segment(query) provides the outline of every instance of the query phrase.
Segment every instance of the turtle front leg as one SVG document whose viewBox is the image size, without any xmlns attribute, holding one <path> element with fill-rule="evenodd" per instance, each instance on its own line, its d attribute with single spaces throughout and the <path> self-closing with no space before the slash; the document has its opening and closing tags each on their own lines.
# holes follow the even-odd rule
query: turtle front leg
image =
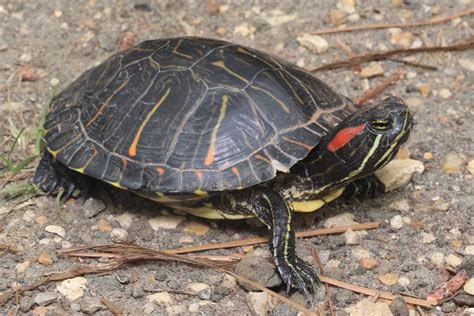
<svg viewBox="0 0 474 316">
<path fill-rule="evenodd" d="M 265 225 L 272 231 L 272 237 L 273 255 L 280 274 L 287 287 L 287 292 L 292 286 L 309 297 L 309 293 L 313 291 L 315 285 L 319 283 L 318 273 L 312 265 L 297 257 L 295 247 L 295 233 L 293 229 L 293 212 L 286 201 L 279 193 L 267 188 L 257 188 L 255 189 L 233 192 L 222 196 L 220 200 L 220 207 L 224 212 L 232 214 L 253 214 Z"/>
<path fill-rule="evenodd" d="M 57 194 L 60 187 L 64 189 L 63 199 L 66 200 L 72 195 L 77 186 L 70 175 L 70 171 L 54 159 L 50 152 L 45 151 L 42 158 L 39 163 L 34 176 L 33 181 L 40 189 L 50 195 Z"/>
<path fill-rule="evenodd" d="M 355 180 L 349 183 L 345 188 L 343 193 L 343 197 L 347 199 L 358 197 L 363 198 L 374 197 L 384 192 L 385 188 L 383 183 L 379 180 L 375 174 L 373 174 L 368 176 Z"/>
</svg>

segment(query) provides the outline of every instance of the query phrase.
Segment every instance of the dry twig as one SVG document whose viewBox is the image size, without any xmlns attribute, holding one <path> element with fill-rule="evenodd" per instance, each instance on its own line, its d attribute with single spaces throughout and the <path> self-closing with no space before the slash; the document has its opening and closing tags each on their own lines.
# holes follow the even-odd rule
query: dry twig
<svg viewBox="0 0 474 316">
<path fill-rule="evenodd" d="M 361 106 L 369 100 L 376 96 L 385 90 L 389 85 L 394 83 L 400 79 L 402 74 L 401 72 L 396 72 L 392 74 L 387 78 L 387 79 L 383 81 L 378 85 L 371 89 L 365 92 L 361 95 L 360 96 L 355 98 L 354 103 L 360 106 Z"/>
<path fill-rule="evenodd" d="M 316 67 L 310 68 L 307 71 L 314 72 L 351 67 L 357 65 L 368 62 L 373 61 L 385 60 L 397 55 L 411 55 L 419 53 L 425 53 L 468 50 L 474 48 L 474 35 L 469 38 L 451 45 L 443 46 L 437 46 L 413 48 L 407 48 L 409 49 L 402 48 L 381 52 L 376 52 L 362 55 L 358 55 L 345 60 L 341 60 L 331 63 Z"/>
<path fill-rule="evenodd" d="M 429 20 L 422 21 L 411 23 L 400 23 L 378 24 L 360 25 L 351 27 L 341 28 L 335 28 L 325 29 L 313 32 L 310 34 L 317 35 L 337 33 L 357 31 L 364 30 L 385 29 L 392 28 L 409 28 L 430 25 L 445 23 L 458 18 L 465 16 L 470 15 L 474 13 L 474 6 L 468 9 L 447 17 L 435 17 Z"/>
<path fill-rule="evenodd" d="M 315 262 L 316 262 L 318 266 L 320 271 L 320 275 L 324 275 L 324 269 L 318 253 L 314 247 L 311 247 L 311 253 Z M 334 316 L 334 308 L 332 303 L 331 296 L 330 288 L 328 284 L 329 283 L 324 283 L 326 290 L 326 294 L 329 308 L 331 316 Z"/>
<path fill-rule="evenodd" d="M 102 297 L 101 299 L 101 303 L 107 307 L 110 311 L 113 314 L 117 316 L 121 316 L 125 313 L 123 313 L 123 309 L 119 307 L 105 298 L 106 297 Z"/>
<path fill-rule="evenodd" d="M 452 278 L 446 282 L 440 287 L 436 289 L 431 293 L 427 296 L 427 300 L 433 304 L 437 304 L 441 301 L 451 296 L 463 286 L 467 280 L 468 276 L 465 270 L 461 270 Z"/>
</svg>

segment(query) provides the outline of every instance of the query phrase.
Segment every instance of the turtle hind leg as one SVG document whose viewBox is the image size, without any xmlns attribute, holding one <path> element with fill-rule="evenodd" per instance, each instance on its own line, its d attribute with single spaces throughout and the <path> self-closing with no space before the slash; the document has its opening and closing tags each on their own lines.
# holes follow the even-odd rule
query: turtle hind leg
<svg viewBox="0 0 474 316">
<path fill-rule="evenodd" d="M 76 178 L 73 172 L 60 163 L 55 160 L 51 153 L 46 151 L 43 155 L 38 165 L 33 180 L 34 184 L 49 195 L 56 195 L 62 187 L 64 191 L 61 199 L 65 200 L 72 196 L 73 193 L 78 186 L 78 183 L 75 178 Z"/>
</svg>

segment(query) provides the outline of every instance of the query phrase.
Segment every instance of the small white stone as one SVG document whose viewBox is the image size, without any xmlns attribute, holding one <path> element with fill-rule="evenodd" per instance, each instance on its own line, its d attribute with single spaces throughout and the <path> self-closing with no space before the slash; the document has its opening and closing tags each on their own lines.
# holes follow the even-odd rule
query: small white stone
<svg viewBox="0 0 474 316">
<path fill-rule="evenodd" d="M 200 306 L 199 304 L 193 303 L 188 306 L 188 311 L 191 313 L 198 313 Z"/>
<path fill-rule="evenodd" d="M 401 199 L 403 200 L 398 200 L 393 202 L 389 204 L 389 208 L 392 210 L 394 210 L 404 213 L 410 212 L 411 208 L 409 201 L 406 199 Z"/>
<path fill-rule="evenodd" d="M 462 261 L 463 260 L 459 257 L 453 254 L 451 254 L 447 257 L 446 262 L 446 264 L 452 267 L 456 267 L 461 265 Z"/>
<path fill-rule="evenodd" d="M 454 227 L 456 228 L 452 228 L 449 232 L 454 235 L 460 235 L 461 233 L 461 232 L 458 227 Z"/>
<path fill-rule="evenodd" d="M 375 173 L 377 177 L 385 186 L 385 191 L 388 192 L 395 190 L 407 184 L 410 180 L 413 173 L 417 172 L 422 173 L 424 170 L 424 166 L 422 162 L 417 160 L 409 159 L 404 159 L 402 160 L 394 160 L 390 162 L 384 167 L 376 171 Z"/>
<path fill-rule="evenodd" d="M 402 228 L 403 226 L 403 219 L 400 215 L 396 215 L 390 220 L 390 224 L 392 228 L 398 230 Z"/>
<path fill-rule="evenodd" d="M 474 72 L 474 59 L 470 58 L 465 58 L 467 59 L 459 59 L 458 62 L 460 65 L 462 69 L 469 71 Z"/>
<path fill-rule="evenodd" d="M 410 280 L 408 278 L 404 277 L 400 277 L 398 280 L 398 284 L 400 284 L 402 286 L 408 286 L 410 284 Z"/>
<path fill-rule="evenodd" d="M 333 227 L 343 226 L 350 225 L 358 224 L 359 223 L 354 221 L 354 215 L 348 212 L 335 216 L 329 218 L 325 221 L 324 226 L 328 228 Z"/>
<path fill-rule="evenodd" d="M 422 242 L 423 243 L 430 243 L 434 241 L 435 239 L 436 241 L 436 237 L 430 233 L 421 232 Z"/>
<path fill-rule="evenodd" d="M 119 228 L 113 228 L 110 234 L 112 242 L 113 241 L 119 243 L 126 241 L 127 237 L 128 237 L 128 233 L 125 229 Z"/>
<path fill-rule="evenodd" d="M 194 282 L 187 285 L 186 288 L 188 290 L 194 294 L 198 294 L 202 291 L 206 290 L 210 288 L 210 286 L 204 283 L 196 282 Z"/>
<path fill-rule="evenodd" d="M 161 229 L 176 229 L 177 227 L 185 218 L 181 216 L 171 215 L 161 215 L 150 219 L 148 222 L 153 229 L 153 230 L 157 231 Z"/>
<path fill-rule="evenodd" d="M 434 252 L 431 257 L 431 261 L 436 265 L 439 266 L 443 266 L 445 258 L 444 259 L 444 254 L 440 252 Z"/>
<path fill-rule="evenodd" d="M 46 231 L 57 235 L 61 237 L 64 237 L 65 235 L 65 229 L 63 227 L 55 225 L 49 225 L 45 227 L 45 229 Z"/>
<path fill-rule="evenodd" d="M 73 301 L 83 296 L 84 295 L 84 291 L 87 281 L 84 277 L 74 277 L 76 278 L 68 279 L 66 280 L 61 282 L 57 285 L 57 289 L 62 295 L 66 296 L 69 300 Z"/>
<path fill-rule="evenodd" d="M 417 73 L 413 71 L 409 71 L 406 76 L 407 76 L 408 79 L 412 79 L 416 77 L 417 75 Z"/>
<path fill-rule="evenodd" d="M 359 244 L 359 234 L 351 229 L 349 228 L 344 234 L 347 246 L 348 245 L 354 245 Z"/>
<path fill-rule="evenodd" d="M 148 302 L 143 306 L 143 310 L 142 308 L 144 314 L 151 314 L 154 310 L 156 306 L 154 302 Z"/>
<path fill-rule="evenodd" d="M 350 306 L 344 310 L 352 316 L 364 316 L 368 315 L 379 316 L 391 316 L 393 315 L 387 303 L 379 302 L 375 303 L 370 301 L 366 298 L 358 302 L 355 306 Z"/>
<path fill-rule="evenodd" d="M 403 218 L 403 222 L 406 224 L 410 225 L 412 222 L 411 218 L 407 216 L 404 216 Z"/>
<path fill-rule="evenodd" d="M 373 257 L 372 253 L 367 250 L 360 247 L 354 247 L 351 252 L 353 257 L 354 257 L 359 260 L 363 258 L 371 258 Z"/>
<path fill-rule="evenodd" d="M 340 266 L 341 262 L 339 260 L 335 259 L 332 259 L 327 262 L 326 267 L 327 269 L 331 269 L 338 268 Z"/>
<path fill-rule="evenodd" d="M 474 255 L 474 245 L 469 245 L 471 246 L 467 246 L 465 249 L 465 253 L 468 255 Z"/>
<path fill-rule="evenodd" d="M 59 79 L 55 78 L 52 78 L 50 81 L 50 85 L 53 87 L 55 87 L 60 83 Z"/>
<path fill-rule="evenodd" d="M 470 295 L 474 295 L 474 278 L 471 278 L 465 283 L 463 288 L 466 293 Z"/>
<path fill-rule="evenodd" d="M 173 302 L 173 301 L 169 293 L 167 292 L 160 292 L 153 294 L 146 297 L 149 302 L 154 302 L 160 305 L 165 306 L 170 306 Z"/>
<path fill-rule="evenodd" d="M 297 42 L 302 46 L 307 48 L 312 52 L 320 54 L 328 50 L 329 45 L 327 41 L 322 37 L 317 35 L 313 35 L 306 33 L 298 37 L 297 38 Z"/>
<path fill-rule="evenodd" d="M 439 91 L 439 95 L 444 99 L 447 99 L 451 97 L 452 95 L 452 94 L 449 89 L 444 88 Z"/>
<path fill-rule="evenodd" d="M 35 217 L 36 216 L 34 212 L 30 210 L 27 210 L 23 215 L 23 220 L 28 221 L 26 222 L 31 222 Z"/>
<path fill-rule="evenodd" d="M 252 34 L 255 33 L 256 29 L 255 27 L 245 22 L 242 23 L 234 28 L 234 34 L 239 34 L 244 37 L 247 37 Z"/>
<path fill-rule="evenodd" d="M 126 229 L 129 228 L 134 219 L 134 215 L 128 212 L 126 212 L 122 214 L 116 217 L 115 216 L 115 220 L 119 222 L 121 226 L 122 227 Z"/>
<path fill-rule="evenodd" d="M 30 265 L 30 261 L 26 260 L 28 261 L 21 262 L 23 263 L 18 263 L 15 267 L 17 272 L 19 273 L 23 273 L 28 267 Z"/>
<path fill-rule="evenodd" d="M 246 297 L 246 301 L 253 315 L 260 316 L 266 316 L 268 311 L 269 303 L 268 294 L 265 292 L 249 292 Z"/>
</svg>

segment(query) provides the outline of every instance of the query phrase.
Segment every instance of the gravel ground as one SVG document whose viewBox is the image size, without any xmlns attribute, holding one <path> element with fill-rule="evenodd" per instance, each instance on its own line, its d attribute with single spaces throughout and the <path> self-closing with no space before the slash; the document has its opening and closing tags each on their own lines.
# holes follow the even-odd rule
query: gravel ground
<svg viewBox="0 0 474 316">
<path fill-rule="evenodd" d="M 226 39 L 269 52 L 305 67 L 316 66 L 348 55 L 395 48 L 447 44 L 472 36 L 473 17 L 469 16 L 444 24 L 414 29 L 366 31 L 322 36 L 318 41 L 303 35 L 339 23 L 355 24 L 415 21 L 458 12 L 474 5 L 470 0 L 404 1 L 250 1 L 217 2 L 207 1 L 119 1 L 113 5 L 108 1 L 31 1 L 0 2 L 0 128 L 2 151 L 6 155 L 12 143 L 12 137 L 25 127 L 12 156 L 15 162 L 34 154 L 37 127 L 42 112 L 53 94 L 66 86 L 86 69 L 99 63 L 111 54 L 142 40 L 183 35 L 193 35 Z M 354 98 L 395 71 L 405 71 L 405 77 L 385 91 L 405 98 L 416 119 L 415 130 L 399 157 L 416 159 L 424 164 L 424 173 L 415 175 L 404 188 L 374 199 L 333 203 L 314 214 L 297 218 L 298 230 L 320 227 L 329 221 L 356 222 L 381 221 L 382 227 L 365 233 L 325 236 L 297 241 L 297 249 L 302 257 L 311 260 L 310 248 L 316 246 L 328 276 L 379 290 L 424 297 L 461 269 L 466 269 L 471 279 L 459 293 L 438 306 L 424 311 L 456 315 L 473 313 L 474 256 L 474 159 L 473 106 L 474 94 L 474 65 L 472 51 L 415 55 L 410 61 L 438 67 L 436 71 L 389 62 L 346 69 L 317 73 L 319 77 L 341 93 Z M 105 207 L 101 200 L 80 198 L 70 200 L 58 209 L 53 198 L 41 196 L 30 197 L 24 191 L 18 196 L 0 194 L 0 245 L 11 245 L 16 251 L 0 251 L 0 293 L 20 285 L 30 284 L 46 275 L 82 265 L 106 263 L 106 259 L 73 259 L 58 256 L 57 249 L 124 239 L 155 248 L 172 248 L 265 235 L 265 230 L 251 221 L 208 221 L 172 212 L 122 192 L 114 206 Z M 110 274 L 87 276 L 36 288 L 0 307 L 0 313 L 31 313 L 42 315 L 81 313 L 107 315 L 112 313 L 99 301 L 103 297 L 122 308 L 126 314 L 233 314 L 269 313 L 276 315 L 296 314 L 289 306 L 242 288 L 234 279 L 216 271 L 177 263 L 150 262 L 128 265 Z M 362 296 L 346 290 L 331 287 L 331 298 L 338 315 L 366 315 L 377 309 L 382 316 L 390 313 L 386 303 L 371 304 Z M 268 262 L 268 246 L 260 246 L 206 252 L 215 255 L 242 253 L 245 259 L 239 268 L 245 273 L 257 267 L 268 274 L 275 291 L 284 291 Z M 1 183 L 20 186 L 31 182 L 36 160 L 12 178 L 4 163 L 0 163 Z M 408 315 L 404 304 L 391 304 L 393 315 Z M 292 293 L 291 300 L 305 304 L 301 295 Z M 325 293 L 321 288 L 315 303 L 322 302 Z M 419 311 L 411 310 L 409 315 L 420 315 Z"/>
</svg>

